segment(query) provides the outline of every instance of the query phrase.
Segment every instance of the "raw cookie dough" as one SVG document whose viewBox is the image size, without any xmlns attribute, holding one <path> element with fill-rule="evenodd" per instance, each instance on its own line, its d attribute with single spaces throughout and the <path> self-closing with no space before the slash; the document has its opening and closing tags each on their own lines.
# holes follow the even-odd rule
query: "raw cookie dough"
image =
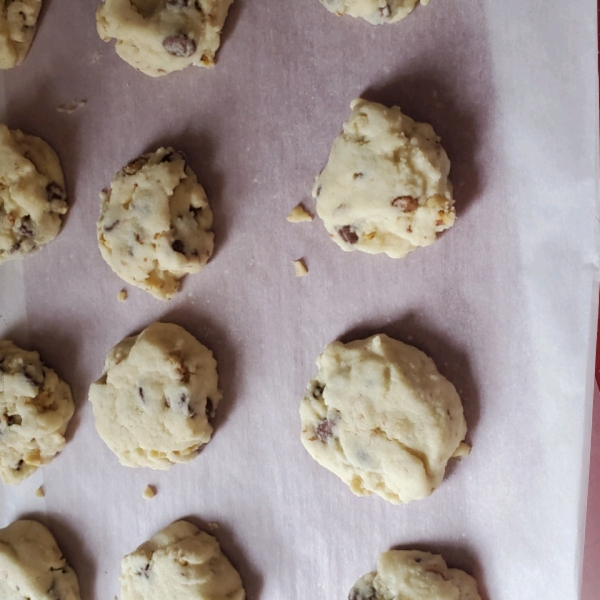
<svg viewBox="0 0 600 600">
<path fill-rule="evenodd" d="M 63 173 L 57 155 L 47 143 L 40 138 L 25 134 L 18 130 L 10 130 L 4 124 L 0 124 L 0 263 L 32 252 L 54 239 L 60 231 L 63 216 L 68 210 Z"/>
<path fill-rule="evenodd" d="M 343 126 L 343 132 L 335 139 L 327 165 L 315 181 L 312 194 L 317 200 L 317 212 L 334 242 L 346 251 L 359 250 L 373 254 L 384 253 L 393 258 L 401 258 L 418 247 L 434 244 L 437 234 L 454 225 L 455 215 L 451 184 L 448 179 L 450 162 L 431 126 L 424 123 L 417 123 L 402 113 L 399 107 L 388 108 L 381 104 L 356 99 L 350 104 L 352 111 L 350 118 Z"/>
<path fill-rule="evenodd" d="M 213 429 L 211 423 L 222 395 L 218 388 L 217 364 L 211 352 L 184 329 L 174 324 L 156 322 L 137 335 L 126 338 L 111 350 L 106 360 L 102 377 L 90 387 L 89 394 L 98 433 L 124 466 L 167 469 L 174 464 L 191 461 L 210 440 Z"/>
<path fill-rule="evenodd" d="M 102 256 L 114 272 L 127 282 L 143 289 L 162 300 L 168 300 L 180 289 L 180 280 L 188 273 L 196 273 L 204 267 L 212 254 L 214 243 L 214 236 L 211 230 L 213 215 L 203 188 L 181 152 L 176 152 L 171 148 L 160 148 L 156 152 L 146 154 L 134 160 L 117 173 L 108 191 L 104 190 L 100 195 L 102 202 L 100 218 L 97 223 L 97 236 Z"/>
<path fill-rule="evenodd" d="M 244 600 L 245 594 L 239 574 L 222 553 L 218 541 L 212 536 L 200 530 L 192 524 L 182 520 L 171 524 L 159 532 L 122 560 L 121 589 L 121 600 L 163 600 L 169 598 L 177 598 L 183 600 Z"/>
<path fill-rule="evenodd" d="M 345 344 L 337 342 L 328 345 L 317 360 L 318 374 L 309 385 L 300 407 L 302 444 L 316 461 L 342 479 L 357 496 L 376 494 L 396 505 L 429 496 L 441 484 L 447 463 L 459 446 L 467 431 L 462 404 L 454 386 L 439 373 L 433 361 L 420 350 L 382 334 Z"/>
<path fill-rule="evenodd" d="M 75 573 L 65 560 L 54 538 L 48 529 L 39 522 L 31 520 L 17 520 L 4 529 L 0 529 L 0 599 L 5 600 L 80 600 L 79 584 Z"/>
<path fill-rule="evenodd" d="M 125 61 L 145 74 L 155 77 L 183 69 L 190 65 L 213 67 L 215 63 L 215 56 L 220 44 L 220 35 L 226 19 L 231 0 L 105 0 L 97 10 L 96 17 L 98 34 L 106 43 L 112 38 L 117 39 L 116 52 Z"/>
<path fill-rule="evenodd" d="M 475 579 L 460 569 L 448 568 L 443 558 L 439 555 L 419 551 L 393 550 L 381 554 L 378 561 L 377 571 L 366 574 L 358 580 L 349 593 L 348 600 L 481 600 Z"/>
<path fill-rule="evenodd" d="M 42 5 L 42 0 L 0 0 L 0 69 L 8 69 L 14 67 L 22 62 L 29 50 L 36 32 L 38 16 Z"/>
<path fill-rule="evenodd" d="M 416 5 L 418 0 L 320 0 L 321 4 L 331 12 L 339 16 L 346 14 L 353 17 L 360 17 L 370 23 L 375 25 L 398 22 L 410 14 Z M 420 0 L 420 5 L 427 5 L 430 0 Z"/>
<path fill-rule="evenodd" d="M 53 370 L 43 365 L 37 352 L 31 352 L 20 349 L 9 340 L 0 340 L 0 478 L 6 484 L 18 484 L 36 471 L 39 466 L 49 463 L 65 445 L 64 433 L 74 412 L 74 405 L 69 385 L 60 379 Z"/>
</svg>

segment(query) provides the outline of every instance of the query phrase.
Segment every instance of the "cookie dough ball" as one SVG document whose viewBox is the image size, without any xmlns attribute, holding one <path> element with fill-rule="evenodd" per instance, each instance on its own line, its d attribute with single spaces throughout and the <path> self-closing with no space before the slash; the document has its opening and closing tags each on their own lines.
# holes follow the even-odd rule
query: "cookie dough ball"
<svg viewBox="0 0 600 600">
<path fill-rule="evenodd" d="M 222 395 L 218 388 L 217 364 L 211 352 L 184 329 L 174 324 L 156 322 L 137 335 L 126 338 L 111 350 L 106 360 L 102 377 L 90 387 L 89 396 L 92 406 L 98 433 L 124 466 L 169 469 L 173 464 L 191 461 L 210 440 L 213 428 L 210 422 L 215 413 Z"/>
<path fill-rule="evenodd" d="M 100 218 L 97 223 L 97 236 L 102 256 L 114 272 L 127 282 L 143 289 L 162 300 L 168 300 L 180 289 L 180 280 L 188 273 L 196 273 L 204 267 L 212 254 L 214 243 L 212 229 L 213 215 L 204 190 L 181 152 L 176 152 L 171 148 L 161 148 L 155 152 L 144 155 L 134 160 L 117 173 L 108 191 L 103 191 L 100 195 L 102 201 Z"/>
<path fill-rule="evenodd" d="M 31 520 L 19 520 L 0 530 L 0 598 L 7 600 L 80 600 L 80 591 L 76 574 L 67 563 L 50 531 L 39 522 Z"/>
<path fill-rule="evenodd" d="M 327 165 L 315 181 L 312 194 L 317 200 L 317 212 L 334 242 L 346 251 L 359 250 L 372 254 L 384 253 L 393 258 L 401 258 L 418 247 L 434 244 L 437 234 L 454 225 L 455 215 L 451 184 L 448 179 L 450 162 L 430 124 L 415 122 L 397 107 L 388 108 L 380 104 L 358 99 L 351 103 L 352 112 L 341 133 L 334 142 Z"/>
<path fill-rule="evenodd" d="M 481 600 L 475 579 L 462 570 L 448 568 L 443 558 L 439 555 L 418 551 L 393 550 L 381 554 L 378 560 L 377 571 L 369 573 L 359 579 L 349 593 L 348 600 Z"/>
<path fill-rule="evenodd" d="M 8 340 L 0 340 L 0 478 L 4 483 L 18 484 L 36 471 L 38 467 L 48 463 L 62 450 L 65 444 L 64 436 L 68 423 L 74 412 L 74 405 L 69 385 L 60 379 L 53 370 L 45 366 L 41 361 L 38 353 L 22 350 Z"/>
<path fill-rule="evenodd" d="M 357 496 L 376 494 L 394 504 L 404 503 L 429 496 L 441 484 L 447 462 L 459 448 L 467 430 L 461 401 L 453 385 L 439 373 L 433 361 L 418 349 L 382 334 L 347 344 L 335 342 L 327 346 L 317 360 L 318 374 L 310 383 L 300 406 L 302 444 L 316 461 L 342 479 Z"/>
<path fill-rule="evenodd" d="M 10 130 L 4 125 L 0 123 L 0 263 L 28 254 L 40 248 L 55 238 L 59 232 L 62 222 L 62 217 L 68 210 L 63 173 L 57 155 L 47 143 L 40 138 L 25 134 L 18 130 Z"/>
<path fill-rule="evenodd" d="M 100 36 L 106 43 L 112 38 L 116 39 L 116 52 L 123 60 L 143 73 L 155 77 L 183 69 L 190 65 L 212 67 L 215 63 L 215 56 L 220 44 L 220 35 L 226 19 L 231 0 L 105 0 L 96 12 L 97 29 Z"/>
<path fill-rule="evenodd" d="M 42 0 L 0 0 L 0 69 L 8 69 L 16 66 L 22 62 L 29 50 L 36 32 L 38 16 L 41 8 Z"/>
<path fill-rule="evenodd" d="M 417 0 L 320 0 L 321 4 L 331 12 L 339 16 L 348 15 L 356 18 L 360 17 L 372 24 L 377 25 L 398 22 L 410 14 L 417 4 Z M 430 0 L 420 0 L 420 5 L 427 5 Z"/>
<path fill-rule="evenodd" d="M 218 541 L 212 536 L 200 530 L 189 522 L 182 520 L 173 523 L 160 531 L 122 560 L 121 589 L 121 600 L 163 600 L 167 598 L 178 598 L 182 600 L 203 600 L 207 599 L 232 600 L 244 600 L 245 594 L 239 574 L 222 553 Z"/>
</svg>

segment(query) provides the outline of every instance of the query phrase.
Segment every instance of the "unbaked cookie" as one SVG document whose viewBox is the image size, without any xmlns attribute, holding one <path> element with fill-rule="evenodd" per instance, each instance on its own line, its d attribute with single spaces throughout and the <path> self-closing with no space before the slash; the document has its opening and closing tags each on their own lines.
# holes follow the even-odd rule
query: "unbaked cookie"
<svg viewBox="0 0 600 600">
<path fill-rule="evenodd" d="M 321 4 L 331 12 L 339 16 L 348 15 L 354 17 L 359 17 L 374 25 L 378 25 L 388 23 L 395 23 L 408 16 L 416 6 L 418 0 L 320 0 Z M 427 5 L 430 0 L 420 0 L 420 5 Z"/>
<path fill-rule="evenodd" d="M 199 272 L 213 254 L 214 236 L 211 230 L 213 215 L 204 190 L 182 153 L 169 148 L 160 148 L 156 152 L 145 154 L 134 160 L 117 173 L 108 190 L 104 190 L 100 196 L 102 201 L 100 217 L 97 223 L 97 236 L 102 256 L 116 274 L 126 281 L 149 292 L 158 299 L 168 300 L 180 289 L 180 281 L 186 274 Z"/>
<path fill-rule="evenodd" d="M 49 530 L 39 522 L 31 520 L 17 520 L 4 529 L 0 529 L 0 597 L 4 600 L 81 600 L 77 577 L 72 568 L 68 565 Z"/>
<path fill-rule="evenodd" d="M 98 9 L 96 15 L 98 33 L 106 43 L 112 38 L 117 39 L 116 52 L 125 61 L 145 74 L 155 77 L 183 69 L 190 65 L 209 67 L 214 67 L 215 56 L 220 44 L 220 35 L 232 0 L 105 0 Z"/>
<path fill-rule="evenodd" d="M 42 5 L 42 0 L 0 0 L 0 69 L 9 69 L 21 63 L 27 54 L 29 50 L 36 32 L 38 16 Z"/>
<path fill-rule="evenodd" d="M 125 466 L 167 469 L 174 464 L 191 461 L 210 440 L 213 428 L 210 422 L 215 413 L 222 395 L 218 388 L 217 364 L 211 352 L 179 325 L 158 322 L 152 324 L 138 335 L 126 338 L 111 350 L 106 360 L 102 377 L 90 387 L 89 395 L 99 435 Z"/>
<path fill-rule="evenodd" d="M 358 580 L 349 593 L 348 600 L 481 600 L 475 579 L 462 570 L 448 568 L 443 558 L 439 555 L 413 550 L 395 550 L 382 553 L 378 559 L 377 571 L 366 574 Z"/>
<path fill-rule="evenodd" d="M 173 523 L 160 531 L 130 554 L 122 558 L 121 591 L 121 600 L 163 600 L 167 598 L 177 598 L 183 600 L 244 600 L 245 594 L 240 576 L 222 552 L 216 538 L 199 529 L 189 522 L 182 520 Z"/>
<path fill-rule="evenodd" d="M 0 478 L 4 483 L 18 484 L 32 474 L 38 467 L 48 463 L 62 450 L 65 444 L 64 433 L 75 410 L 70 388 L 53 370 L 43 365 L 37 352 L 31 352 L 20 349 L 9 340 L 0 340 Z"/>
<path fill-rule="evenodd" d="M 334 242 L 346 251 L 359 250 L 373 254 L 384 253 L 393 258 L 400 258 L 419 247 L 433 244 L 437 235 L 454 224 L 455 214 L 452 187 L 448 179 L 450 162 L 431 126 L 424 123 L 417 123 L 402 113 L 399 107 L 388 108 L 381 104 L 358 99 L 351 103 L 352 112 L 341 133 L 334 142 L 327 165 L 315 181 L 312 194 L 317 200 L 317 212 Z"/>
<path fill-rule="evenodd" d="M 0 123 L 0 263 L 32 252 L 54 239 L 61 228 L 62 217 L 67 211 L 64 177 L 57 155 L 47 143 L 40 138 L 22 133 L 20 130 L 10 130 L 4 125 Z"/>
<path fill-rule="evenodd" d="M 403 503 L 429 496 L 441 483 L 447 462 L 461 446 L 467 430 L 461 401 L 453 385 L 439 373 L 433 361 L 418 349 L 382 334 L 345 344 L 338 342 L 330 343 L 317 359 L 318 373 L 309 385 L 300 407 L 302 443 L 316 461 L 342 479 L 357 496 L 376 494 L 394 504 Z"/>
</svg>

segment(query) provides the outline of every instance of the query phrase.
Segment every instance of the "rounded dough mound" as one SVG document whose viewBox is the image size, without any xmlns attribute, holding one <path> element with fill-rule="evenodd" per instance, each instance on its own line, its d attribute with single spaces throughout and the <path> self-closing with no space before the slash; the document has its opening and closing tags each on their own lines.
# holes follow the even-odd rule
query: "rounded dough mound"
<svg viewBox="0 0 600 600">
<path fill-rule="evenodd" d="M 55 238 L 59 232 L 62 222 L 62 216 L 68 211 L 63 173 L 57 155 L 47 143 L 40 138 L 22 133 L 20 130 L 9 130 L 4 124 L 0 124 L 0 263 L 31 253 Z"/>
<path fill-rule="evenodd" d="M 320 0 L 323 6 L 333 13 L 339 16 L 347 15 L 358 18 L 362 18 L 368 22 L 375 25 L 398 22 L 410 14 L 416 6 L 418 0 Z M 420 5 L 427 5 L 430 0 L 420 0 Z"/>
<path fill-rule="evenodd" d="M 462 570 L 448 568 L 443 558 L 439 555 L 418 551 L 392 550 L 380 555 L 376 572 L 372 572 L 360 578 L 349 592 L 348 600 L 481 600 L 475 579 Z"/>
<path fill-rule="evenodd" d="M 0 478 L 6 484 L 18 484 L 35 472 L 39 466 L 49 463 L 65 445 L 64 433 L 74 412 L 74 407 L 70 387 L 56 375 L 54 371 L 42 364 L 38 353 L 22 350 L 8 340 L 0 340 Z"/>
<path fill-rule="evenodd" d="M 212 230 L 213 215 L 204 190 L 181 152 L 176 152 L 171 148 L 161 148 L 155 152 L 144 155 L 132 161 L 116 175 L 109 190 L 101 193 L 101 214 L 96 226 L 101 255 L 114 272 L 125 281 L 143 289 L 159 299 L 168 300 L 180 289 L 180 281 L 186 274 L 198 272 L 204 267 L 212 254 L 214 243 Z"/>
<path fill-rule="evenodd" d="M 381 334 L 346 344 L 335 342 L 327 346 L 317 360 L 318 374 L 309 385 L 300 407 L 302 443 L 315 460 L 343 480 L 355 494 L 360 496 L 375 493 L 393 504 L 404 503 L 429 496 L 441 484 L 447 462 L 458 451 L 467 431 L 462 404 L 454 386 L 439 373 L 433 361 L 418 349 Z"/>
<path fill-rule="evenodd" d="M 106 360 L 102 377 L 90 387 L 89 398 L 92 404 L 96 428 L 100 436 L 124 466 L 167 469 L 175 464 L 191 461 L 210 440 L 213 428 L 210 422 L 222 396 L 218 388 L 217 364 L 211 352 L 184 329 L 174 324 L 156 322 L 137 335 L 126 338 L 111 350 Z"/>
<path fill-rule="evenodd" d="M 0 530 L 0 597 L 4 600 L 81 600 L 77 576 L 64 558 L 54 538 L 48 529 L 37 521 L 27 520 L 19 520 Z"/>
<path fill-rule="evenodd" d="M 222 553 L 218 541 L 212 536 L 202 531 L 187 521 L 177 521 L 159 532 L 122 560 L 121 589 L 121 600 L 163 600 L 167 598 L 178 598 L 184 600 L 244 600 L 245 594 L 239 574 Z"/>
<path fill-rule="evenodd" d="M 448 179 L 450 162 L 430 124 L 417 123 L 402 113 L 399 107 L 388 108 L 381 104 L 358 99 L 351 103 L 352 114 L 343 127 L 343 132 L 335 139 L 327 165 L 315 181 L 312 194 L 317 200 L 317 212 L 334 242 L 346 251 L 359 250 L 373 254 L 384 253 L 393 258 L 401 258 L 418 247 L 432 245 L 438 233 L 454 225 L 455 215 L 451 184 Z"/>
<path fill-rule="evenodd" d="M 42 0 L 0 0 L 0 69 L 8 69 L 16 66 L 22 62 L 30 48 L 36 32 L 38 16 L 42 5 Z"/>
<path fill-rule="evenodd" d="M 190 65 L 213 67 L 216 53 L 220 45 L 220 35 L 232 0 L 105 0 L 96 12 L 97 30 L 101 39 L 107 42 L 112 38 L 116 39 L 116 52 L 123 60 L 143 73 L 155 77 L 183 69 Z"/>
</svg>

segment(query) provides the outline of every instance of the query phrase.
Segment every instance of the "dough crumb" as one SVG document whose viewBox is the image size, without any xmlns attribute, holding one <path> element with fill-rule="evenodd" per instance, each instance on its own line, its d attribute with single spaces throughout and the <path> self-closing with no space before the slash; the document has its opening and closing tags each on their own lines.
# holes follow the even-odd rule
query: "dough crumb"
<svg viewBox="0 0 600 600">
<path fill-rule="evenodd" d="M 299 204 L 295 207 L 294 207 L 287 217 L 287 221 L 291 223 L 295 223 L 308 222 L 312 221 L 315 217 L 301 204 Z"/>
<path fill-rule="evenodd" d="M 148 500 L 154 498 L 156 495 L 156 491 L 154 487 L 149 485 L 147 485 L 142 494 L 143 498 Z"/>
<path fill-rule="evenodd" d="M 220 527 L 219 523 L 215 522 L 209 522 L 208 525 L 208 529 L 211 531 L 215 531 L 219 529 Z"/>
<path fill-rule="evenodd" d="M 117 298 L 119 302 L 123 302 L 128 299 L 128 294 L 126 290 L 124 289 L 123 289 L 117 293 Z"/>
<path fill-rule="evenodd" d="M 45 491 L 43 486 L 40 486 L 35 492 L 35 494 L 36 496 L 41 498 L 45 497 Z"/>
<path fill-rule="evenodd" d="M 300 259 L 292 261 L 294 268 L 296 276 L 297 277 L 302 277 L 309 273 L 303 258 Z"/>
<path fill-rule="evenodd" d="M 82 100 L 78 101 L 73 101 L 65 103 L 60 105 L 56 108 L 57 112 L 66 114 L 70 114 L 74 112 L 84 106 L 87 102 L 87 100 Z"/>
<path fill-rule="evenodd" d="M 471 451 L 471 446 L 465 442 L 461 442 L 455 451 L 452 456 L 454 458 L 461 458 L 469 455 Z"/>
</svg>

